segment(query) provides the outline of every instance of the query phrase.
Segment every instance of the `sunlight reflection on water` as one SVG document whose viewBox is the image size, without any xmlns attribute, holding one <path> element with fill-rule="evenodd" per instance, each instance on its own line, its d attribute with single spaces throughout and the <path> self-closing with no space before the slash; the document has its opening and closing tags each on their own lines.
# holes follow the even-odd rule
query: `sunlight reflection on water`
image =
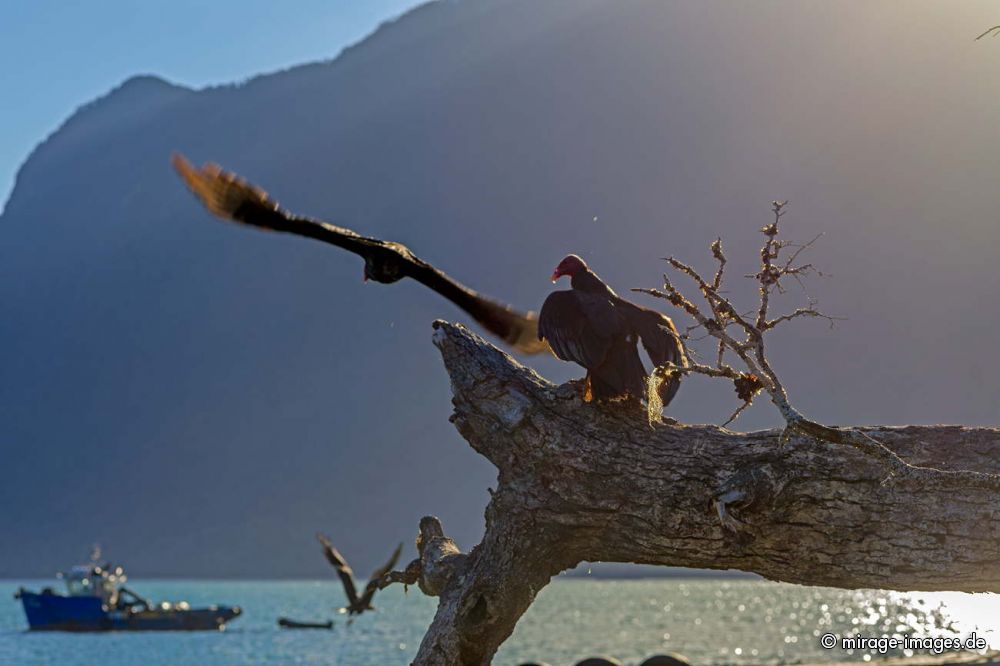
<svg viewBox="0 0 1000 666">
<path fill-rule="evenodd" d="M 607 653 L 634 663 L 656 652 L 678 652 L 698 663 L 727 664 L 865 659 L 863 651 L 825 650 L 818 645 L 821 634 L 877 636 L 898 634 L 918 637 L 965 636 L 972 630 L 1000 649 L 1000 596 L 953 593 L 901 593 L 866 590 L 856 591 L 806 587 L 753 580 L 722 580 L 677 579 L 625 581 L 593 580 L 555 585 L 543 591 L 499 655 L 511 663 L 530 658 L 541 658 L 558 665 L 587 654 Z M 545 644 L 546 652 L 532 654 L 528 648 Z"/>
</svg>

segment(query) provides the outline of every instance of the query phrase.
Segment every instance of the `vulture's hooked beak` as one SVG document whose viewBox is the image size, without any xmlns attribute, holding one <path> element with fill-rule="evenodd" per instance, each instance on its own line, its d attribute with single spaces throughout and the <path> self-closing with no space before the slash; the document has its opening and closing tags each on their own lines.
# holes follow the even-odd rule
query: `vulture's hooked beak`
<svg viewBox="0 0 1000 666">
<path fill-rule="evenodd" d="M 562 274 L 558 269 L 558 268 L 553 271 L 553 272 L 550 279 L 552 283 L 556 283 L 558 280 L 562 275 Z"/>
</svg>

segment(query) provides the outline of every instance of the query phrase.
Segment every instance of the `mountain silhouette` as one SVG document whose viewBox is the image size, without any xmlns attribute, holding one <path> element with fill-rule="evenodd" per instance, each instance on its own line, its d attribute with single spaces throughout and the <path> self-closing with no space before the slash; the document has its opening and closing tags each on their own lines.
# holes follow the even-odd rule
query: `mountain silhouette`
<svg viewBox="0 0 1000 666">
<path fill-rule="evenodd" d="M 81 556 L 94 540 L 139 575 L 328 576 L 311 536 L 322 529 L 365 571 L 396 541 L 410 542 L 420 516 L 435 513 L 464 549 L 477 542 L 494 472 L 453 430 L 448 379 L 430 339 L 434 318 L 468 321 L 458 309 L 416 284 L 364 285 L 358 258 L 319 243 L 222 224 L 203 211 L 169 168 L 172 151 L 219 163 L 266 188 L 284 207 L 406 245 L 468 286 L 525 309 L 537 309 L 552 286 L 547 279 L 560 257 L 577 252 L 617 291 L 659 284 L 665 255 L 710 267 L 709 242 L 722 234 L 729 258 L 730 294 L 749 308 L 755 296 L 750 279 L 772 198 L 790 199 L 784 234 L 803 241 L 825 231 L 808 258 L 830 276 L 808 284 L 825 312 L 850 318 L 831 331 L 823 321 L 800 321 L 773 335 L 770 354 L 798 407 L 827 423 L 997 423 L 1000 359 L 995 352 L 999 191 L 995 185 L 1000 150 L 995 46 L 944 8 L 915 13 L 903 26 L 877 5 L 565 0 L 438 1 L 410 11 L 336 57 L 232 85 L 193 90 L 150 76 L 136 77 L 76 112 L 26 159 L 0 220 L 0 468 L 6 472 L 0 491 L 0 576 L 48 575 Z M 696 378 L 685 381 L 669 413 L 687 422 L 723 421 L 736 405 L 731 385 Z M 580 376 L 577 367 L 534 357 L 527 362 L 555 382 Z M 762 400 L 733 427 L 756 428 L 778 423 L 772 408 Z M 785 310 L 806 303 L 795 287 L 775 302 Z"/>
</svg>

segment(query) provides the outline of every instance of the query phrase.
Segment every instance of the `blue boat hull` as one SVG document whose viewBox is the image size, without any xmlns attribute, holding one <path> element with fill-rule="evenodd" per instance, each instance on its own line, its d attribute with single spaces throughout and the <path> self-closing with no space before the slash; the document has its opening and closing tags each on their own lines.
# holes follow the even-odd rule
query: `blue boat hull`
<svg viewBox="0 0 1000 666">
<path fill-rule="evenodd" d="M 82 632 L 136 630 L 173 631 L 219 630 L 230 620 L 242 614 L 239 607 L 215 606 L 199 609 L 155 608 L 144 610 L 107 610 L 99 597 L 64 596 L 52 593 L 37 593 L 21 590 L 19 594 L 31 630 L 78 631 Z"/>
</svg>

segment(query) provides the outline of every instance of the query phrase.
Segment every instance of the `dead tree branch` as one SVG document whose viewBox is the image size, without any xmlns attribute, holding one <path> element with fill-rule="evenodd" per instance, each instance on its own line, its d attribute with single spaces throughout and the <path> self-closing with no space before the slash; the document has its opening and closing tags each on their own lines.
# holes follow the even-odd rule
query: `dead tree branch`
<svg viewBox="0 0 1000 666">
<path fill-rule="evenodd" d="M 673 373 L 695 373 L 732 379 L 742 404 L 725 423 L 730 424 L 752 401 L 758 391 L 765 390 L 787 424 L 781 442 L 797 433 L 828 442 L 848 445 L 876 459 L 884 466 L 887 478 L 950 480 L 954 484 L 1000 489 L 1000 476 L 961 471 L 928 470 L 905 460 L 876 438 L 858 428 L 837 428 L 823 425 L 807 418 L 792 405 L 785 389 L 768 359 L 764 335 L 778 324 L 803 316 L 824 318 L 832 322 L 836 319 L 815 310 L 814 305 L 768 320 L 771 290 L 780 288 L 782 278 L 795 277 L 814 270 L 811 264 L 795 266 L 794 262 L 801 252 L 811 246 L 818 237 L 803 245 L 797 246 L 778 239 L 780 221 L 786 211 L 787 201 L 773 201 L 774 220 L 760 230 L 766 238 L 761 251 L 761 270 L 751 277 L 759 283 L 760 302 L 754 324 L 739 315 L 733 304 L 721 294 L 717 286 L 708 284 L 693 268 L 673 258 L 666 259 L 669 264 L 695 282 L 708 305 L 711 316 L 705 315 L 698 306 L 684 296 L 665 275 L 663 289 L 634 289 L 665 300 L 682 309 L 719 342 L 720 351 L 715 369 L 694 363 L 687 368 L 667 366 L 654 370 L 653 377 L 664 378 Z M 736 353 L 749 372 L 739 373 L 721 361 L 726 350 Z M 721 267 L 724 262 L 720 240 L 711 244 L 712 255 L 720 262 L 720 270 L 716 275 L 721 285 Z M 728 326 L 734 322 L 745 332 L 745 339 L 739 340 L 728 333 Z M 798 248 L 784 264 L 779 263 L 781 251 L 789 246 Z"/>
<path fill-rule="evenodd" d="M 977 41 L 988 35 L 993 34 L 994 37 L 1000 35 L 1000 25 L 990 28 L 978 36 L 976 37 L 974 41 Z"/>
<path fill-rule="evenodd" d="M 670 365 L 655 369 L 651 383 L 676 373 L 699 374 L 731 381 L 741 402 L 726 424 L 738 417 L 763 390 L 787 423 L 784 429 L 741 435 L 716 426 L 669 426 L 619 406 L 584 403 L 572 386 L 556 387 L 462 327 L 436 321 L 434 339 L 451 378 L 455 410 L 452 421 L 471 446 L 499 469 L 498 485 L 487 508 L 484 540 L 467 554 L 461 553 L 434 518 L 423 519 L 417 543 L 420 556 L 402 571 L 389 573 L 381 583 L 417 584 L 426 593 L 440 598 L 437 613 L 417 653 L 416 664 L 487 664 L 537 594 L 554 575 L 583 561 L 608 561 L 751 571 L 772 579 L 811 585 L 927 590 L 1000 591 L 1000 430 L 954 426 L 833 428 L 809 420 L 794 408 L 766 353 L 765 335 L 782 323 L 807 316 L 835 320 L 809 305 L 778 316 L 771 314 L 773 292 L 782 292 L 782 280 L 819 272 L 810 264 L 795 263 L 816 239 L 798 246 L 778 238 L 786 202 L 773 202 L 774 221 L 764 228 L 759 271 L 751 276 L 758 284 L 760 301 L 747 315 L 740 312 L 722 290 L 727 261 L 720 238 L 709 246 L 717 267 L 710 281 L 680 259 L 667 258 L 669 266 L 692 281 L 706 304 L 703 308 L 684 295 L 665 274 L 663 288 L 637 290 L 668 301 L 694 319 L 682 340 L 687 366 Z M 690 332 L 701 328 L 717 342 L 715 365 L 691 362 Z M 738 369 L 726 361 L 727 352 L 744 366 Z"/>
<path fill-rule="evenodd" d="M 551 576 L 582 561 L 608 561 L 752 571 L 771 579 L 812 585 L 909 590 L 1000 591 L 1000 496 L 995 474 L 1000 468 L 1000 430 L 954 426 L 861 427 L 853 430 L 921 474 L 887 476 L 885 461 L 863 449 L 840 445 L 838 428 L 818 441 L 804 428 L 737 434 L 715 426 L 648 425 L 640 412 L 584 403 L 570 386 L 555 386 L 462 327 L 437 321 L 434 337 L 452 382 L 455 426 L 472 447 L 498 468 L 498 485 L 487 508 L 484 541 L 462 555 L 434 519 L 424 519 L 418 543 L 420 558 L 383 581 L 418 583 L 424 592 L 440 597 L 437 613 L 419 649 L 415 664 L 486 664 Z"/>
</svg>

